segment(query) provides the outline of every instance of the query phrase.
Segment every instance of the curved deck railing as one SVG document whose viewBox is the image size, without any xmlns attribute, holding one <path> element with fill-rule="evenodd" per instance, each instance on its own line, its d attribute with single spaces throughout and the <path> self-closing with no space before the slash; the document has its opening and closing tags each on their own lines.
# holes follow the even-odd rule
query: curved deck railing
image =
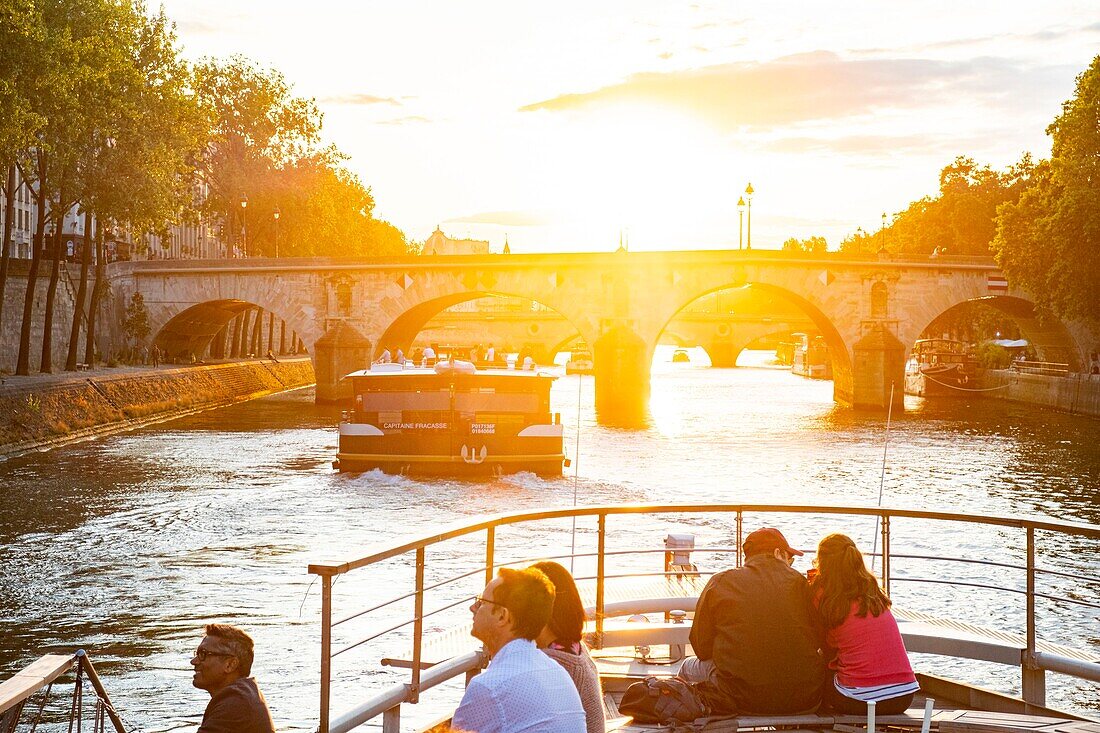
<svg viewBox="0 0 1100 733">
<path fill-rule="evenodd" d="M 474 522 L 459 522 L 441 531 L 382 548 L 348 561 L 310 563 L 308 571 L 321 579 L 321 663 L 319 733 L 342 733 L 382 714 L 384 731 L 398 731 L 402 703 L 418 703 L 420 692 L 458 676 L 476 671 L 485 662 L 480 651 L 464 653 L 429 665 L 422 663 L 425 619 L 472 600 L 470 594 L 433 610 L 424 610 L 427 592 L 482 574 L 487 584 L 498 567 L 529 563 L 537 559 L 596 558 L 594 621 L 597 644 L 603 637 L 607 616 L 622 614 L 631 604 L 608 606 L 605 596 L 606 582 L 612 578 L 663 575 L 670 573 L 608 574 L 606 561 L 610 556 L 665 553 L 667 571 L 669 550 L 607 550 L 608 518 L 622 515 L 733 514 L 735 521 L 735 547 L 695 547 L 692 552 L 736 552 L 736 566 L 740 566 L 745 516 L 751 514 L 839 515 L 877 518 L 880 551 L 874 553 L 883 586 L 889 594 L 892 581 L 951 585 L 1025 595 L 1026 642 L 1018 662 L 1022 670 L 1022 698 L 1033 705 L 1044 705 L 1046 670 L 1100 681 L 1100 663 L 1083 658 L 1061 656 L 1037 649 L 1036 599 L 1047 599 L 1083 607 L 1100 608 L 1100 604 L 1076 598 L 1041 593 L 1035 588 L 1038 577 L 1045 574 L 1100 585 L 1100 578 L 1037 567 L 1036 532 L 1100 540 L 1100 525 L 1004 516 L 869 507 L 747 504 L 655 504 L 651 505 L 611 505 L 559 508 L 494 515 Z M 892 553 L 892 522 L 909 519 L 965 523 L 1022 530 L 1025 548 L 1025 565 L 959 557 Z M 410 681 L 394 684 L 333 722 L 330 716 L 333 659 L 338 656 L 411 624 Z M 525 523 L 585 517 L 597 519 L 597 552 L 498 561 L 495 554 L 497 528 Z M 338 619 L 333 618 L 333 582 L 340 576 L 410 553 L 416 558 L 413 590 Z M 892 566 L 894 559 L 945 561 L 983 565 L 1023 573 L 1023 589 L 947 578 L 893 577 Z M 445 578 L 430 585 L 425 583 L 426 549 L 484 532 L 484 561 L 475 569 Z M 333 628 L 411 598 L 414 604 L 413 617 L 333 651 Z M 914 651 L 949 654 L 933 643 Z M 1017 661 L 1002 654 L 977 658 L 1012 663 Z"/>
</svg>

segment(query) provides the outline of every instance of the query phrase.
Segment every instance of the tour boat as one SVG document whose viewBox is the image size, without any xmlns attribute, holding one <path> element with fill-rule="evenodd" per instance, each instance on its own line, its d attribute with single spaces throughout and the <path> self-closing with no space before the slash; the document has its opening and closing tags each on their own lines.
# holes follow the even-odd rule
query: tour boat
<svg viewBox="0 0 1100 733">
<path fill-rule="evenodd" d="M 794 336 L 800 339 L 794 346 L 791 359 L 792 373 L 798 375 L 816 379 L 828 379 L 832 378 L 831 365 L 827 345 L 823 338 L 818 336 L 812 338 L 806 334 L 796 333 Z"/>
<path fill-rule="evenodd" d="M 1100 721 L 1046 707 L 1049 673 L 1077 682 L 1100 683 L 1100 651 L 1094 634 L 1098 577 L 1088 559 L 1100 552 L 1100 525 L 1045 519 L 875 507 L 724 504 L 578 505 L 472 518 L 354 556 L 311 564 L 307 570 L 320 581 L 320 663 L 318 733 L 345 733 L 364 725 L 385 731 L 445 731 L 460 688 L 489 663 L 479 643 L 470 636 L 469 605 L 500 566 L 521 567 L 552 557 L 572 567 L 589 620 L 586 638 L 600 673 L 609 732 L 640 733 L 672 730 L 667 726 L 638 724 L 617 711 L 625 687 L 648 676 L 673 676 L 690 650 L 691 617 L 700 592 L 713 572 L 742 564 L 741 545 L 747 532 L 766 523 L 782 526 L 790 538 L 813 538 L 873 522 L 875 545 L 864 552 L 884 589 L 917 586 L 893 611 L 922 689 L 907 713 L 899 715 L 783 715 L 758 715 L 696 720 L 674 730 L 733 733 L 739 731 L 945 733 L 1098 733 Z M 98 699 L 97 712 L 118 733 L 127 733 L 91 663 L 81 650 L 74 655 L 48 654 L 0 685 L 0 723 L 8 731 L 35 710 L 26 704 L 74 667 L 77 671 L 76 697 L 84 674 Z M 1015 668 L 1020 696 L 987 688 L 1004 684 Z M 1092 710 L 1094 687 L 1076 693 L 1085 711 Z M 434 700 L 429 715 L 408 715 L 428 700 Z M 332 592 L 346 574 L 345 586 L 372 590 Z M 700 546 L 684 525 L 708 534 Z M 644 542 L 661 526 L 665 542 Z M 945 665 L 931 674 L 925 666 L 942 657 Z M 940 540 L 965 534 L 962 544 Z"/>
<path fill-rule="evenodd" d="M 691 617 L 700 591 L 713 571 L 743 564 L 740 549 L 745 533 L 765 523 L 797 528 L 797 536 L 815 538 L 855 523 L 873 522 L 876 547 L 864 551 L 883 587 L 922 584 L 894 612 L 919 680 L 922 691 L 906 714 L 868 718 L 828 714 L 753 716 L 689 724 L 677 730 L 740 731 L 752 729 L 858 733 L 878 728 L 930 733 L 1098 733 L 1100 723 L 1045 707 L 1048 672 L 1100 683 L 1100 652 L 1094 638 L 1095 590 L 1100 578 L 1082 571 L 1083 558 L 1100 551 L 1100 526 L 1062 521 L 872 507 L 666 504 L 569 507 L 476 518 L 358 556 L 308 566 L 321 584 L 319 733 L 344 733 L 366 723 L 386 730 L 447 731 L 435 705 L 430 722 L 401 726 L 410 705 L 444 693 L 451 706 L 457 702 L 454 681 L 468 680 L 488 663 L 479 642 L 470 636 L 469 604 L 500 566 L 522 567 L 549 556 L 572 567 L 589 619 L 587 640 L 600 673 L 609 731 L 669 731 L 668 726 L 642 726 L 617 712 L 625 687 L 648 676 L 673 676 L 690 650 Z M 371 585 L 371 572 L 392 575 L 396 563 L 408 565 L 408 585 L 390 587 L 386 598 L 349 596 L 335 609 L 332 585 L 347 573 L 357 576 L 344 582 Z M 927 537 L 966 534 L 966 551 L 928 551 Z M 1020 697 L 986 689 L 1005 680 L 1004 667 L 1016 667 Z M 653 525 L 671 527 L 663 545 L 633 546 Z M 718 538 L 697 548 L 693 535 L 682 533 L 686 521 Z M 966 679 L 950 679 L 921 667 L 936 657 L 946 658 L 945 669 Z M 987 606 L 994 611 L 944 619 L 945 609 L 956 616 Z M 413 600 L 408 622 L 393 614 Z M 1059 645 L 1066 636 L 1091 650 Z M 1015 618 L 1017 627 L 991 628 Z M 342 655 L 355 649 L 355 661 Z"/>
<path fill-rule="evenodd" d="M 550 388 L 555 377 L 539 372 L 502 369 L 480 370 L 467 361 L 438 361 L 433 368 L 409 368 L 395 364 L 377 364 L 368 369 L 349 374 L 354 394 L 354 409 L 345 412 L 339 426 L 339 448 L 334 467 L 342 471 L 382 470 L 386 473 L 452 475 L 492 475 L 528 471 L 545 476 L 561 476 L 564 460 L 561 417 L 550 412 Z"/>
<path fill-rule="evenodd" d="M 925 397 L 934 396 L 963 396 L 978 386 L 979 369 L 965 342 L 941 338 L 917 340 L 906 366 L 905 379 L 905 390 L 907 394 Z"/>
<path fill-rule="evenodd" d="M 594 371 L 594 361 L 591 352 L 584 343 L 580 343 L 577 347 L 570 352 L 570 357 L 566 364 L 565 371 L 567 375 L 576 374 L 592 374 Z"/>
</svg>

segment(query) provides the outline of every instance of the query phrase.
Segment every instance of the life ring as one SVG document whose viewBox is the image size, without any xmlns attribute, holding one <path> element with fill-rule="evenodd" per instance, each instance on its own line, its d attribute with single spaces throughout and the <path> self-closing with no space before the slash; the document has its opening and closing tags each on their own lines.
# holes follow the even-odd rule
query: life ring
<svg viewBox="0 0 1100 733">
<path fill-rule="evenodd" d="M 720 323 L 717 327 L 716 331 L 719 337 L 726 337 L 730 335 L 731 329 L 728 323 Z"/>
<path fill-rule="evenodd" d="M 532 336 L 536 335 L 540 330 L 539 324 L 535 323 L 531 323 L 527 328 L 528 334 Z"/>
</svg>

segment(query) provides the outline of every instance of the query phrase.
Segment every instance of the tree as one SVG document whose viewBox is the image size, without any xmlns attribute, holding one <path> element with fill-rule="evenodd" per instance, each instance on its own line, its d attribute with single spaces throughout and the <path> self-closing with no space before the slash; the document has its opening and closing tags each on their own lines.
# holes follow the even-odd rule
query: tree
<svg viewBox="0 0 1100 733">
<path fill-rule="evenodd" d="M 206 211 L 222 219 L 229 256 L 233 254 L 239 232 L 244 231 L 245 217 L 253 215 L 239 206 L 243 196 L 254 211 L 271 212 L 271 206 L 258 208 L 256 204 L 263 191 L 272 187 L 271 174 L 277 169 L 317 153 L 322 117 L 313 100 L 294 97 L 282 74 L 273 69 L 260 69 L 243 56 L 235 56 L 226 61 L 206 59 L 195 67 L 195 88 L 199 103 L 207 115 L 211 129 L 211 138 L 202 161 L 205 180 L 210 188 L 204 203 Z"/>
<path fill-rule="evenodd" d="M 45 120 L 35 111 L 32 99 L 28 98 L 27 76 L 35 66 L 38 49 L 44 35 L 40 16 L 31 0 L 0 0 L 0 190 L 4 197 L 4 216 L 0 233 L 0 338 L 2 334 L 4 296 L 9 266 L 18 155 L 33 143 L 35 134 Z"/>
<path fill-rule="evenodd" d="M 1062 112 L 1046 130 L 1052 138 L 1052 157 L 1035 167 L 1029 185 L 1016 202 L 1006 202 L 998 211 L 996 236 L 993 246 L 998 263 L 1013 282 L 1029 291 L 1040 308 L 1065 318 L 1081 318 L 1100 326 L 1100 198 L 1100 56 L 1096 56 L 1087 70 L 1078 76 L 1074 97 L 1063 104 Z"/>
<path fill-rule="evenodd" d="M 141 293 L 133 293 L 127 307 L 121 325 L 123 333 L 127 339 L 128 345 L 132 345 L 143 342 L 149 334 L 151 329 L 148 320 L 148 312 Z"/>
<path fill-rule="evenodd" d="M 198 202 L 194 194 L 195 163 L 207 143 L 207 121 L 190 89 L 192 79 L 189 69 L 180 57 L 171 25 L 162 10 L 156 15 L 147 15 L 143 4 L 135 4 L 126 35 L 119 34 L 126 53 L 124 62 L 117 65 L 111 79 L 110 104 L 102 105 L 107 113 L 95 138 L 86 145 L 79 169 L 81 208 L 96 217 L 97 231 L 96 280 L 88 307 L 85 361 L 93 364 L 95 328 L 105 277 L 105 261 L 101 253 L 103 228 L 114 222 L 136 238 L 150 231 L 164 232 L 168 223 L 195 217 Z M 87 276 L 87 266 L 82 262 L 80 283 L 71 329 L 66 369 L 75 369 Z M 85 229 L 85 263 L 92 243 L 91 229 Z"/>
<path fill-rule="evenodd" d="M 813 236 L 807 239 L 801 240 L 794 238 L 790 238 L 783 242 L 781 250 L 810 253 L 823 253 L 827 251 L 827 243 L 825 238 L 820 236 Z"/>
</svg>

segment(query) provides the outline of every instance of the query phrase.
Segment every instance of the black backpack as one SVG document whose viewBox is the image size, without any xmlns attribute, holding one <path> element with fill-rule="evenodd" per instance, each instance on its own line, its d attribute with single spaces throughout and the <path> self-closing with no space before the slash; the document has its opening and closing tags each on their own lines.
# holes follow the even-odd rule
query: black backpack
<svg viewBox="0 0 1100 733">
<path fill-rule="evenodd" d="M 636 722 L 644 724 L 666 724 L 680 722 L 690 722 L 709 715 L 708 707 L 698 694 L 693 686 L 677 678 L 659 678 L 651 676 L 629 686 L 625 692 L 619 704 L 619 713 L 632 716 Z"/>
</svg>

